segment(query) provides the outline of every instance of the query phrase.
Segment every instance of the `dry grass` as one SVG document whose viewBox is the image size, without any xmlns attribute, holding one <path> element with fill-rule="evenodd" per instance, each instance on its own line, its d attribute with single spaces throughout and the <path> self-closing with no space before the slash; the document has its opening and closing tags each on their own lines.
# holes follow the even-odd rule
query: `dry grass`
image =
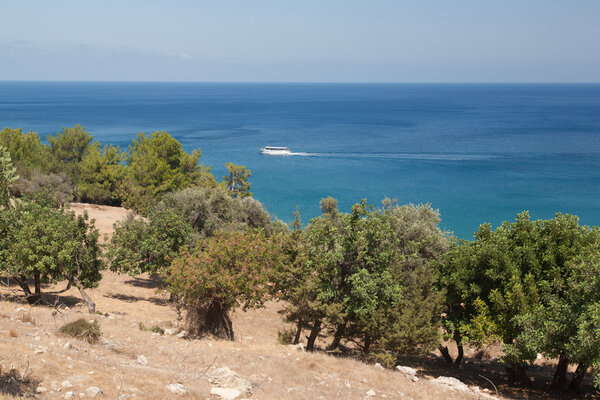
<svg viewBox="0 0 600 400">
<path fill-rule="evenodd" d="M 396 371 L 382 370 L 354 359 L 339 357 L 322 352 L 307 353 L 277 342 L 279 331 L 291 327 L 283 323 L 278 312 L 283 305 L 269 302 L 266 308 L 247 312 L 236 311 L 232 317 L 236 340 L 232 342 L 207 338 L 199 340 L 188 340 L 139 329 L 140 326 L 179 329 L 176 312 L 168 305 L 167 296 L 158 291 L 160 282 L 146 275 L 134 278 L 105 271 L 100 286 L 88 292 L 103 315 L 89 315 L 75 288 L 60 294 L 58 301 L 67 305 L 62 307 L 36 306 L 27 314 L 18 311 L 22 304 L 4 300 L 0 301 L 0 313 L 7 315 L 0 328 L 7 333 L 0 341 L 0 364 L 7 368 L 13 363 L 22 371 L 28 365 L 28 375 L 33 383 L 47 389 L 39 398 L 61 398 L 67 390 L 74 391 L 76 398 L 90 386 L 98 386 L 103 390 L 102 399 L 116 399 L 123 395 L 135 395 L 139 399 L 183 399 L 210 398 L 210 385 L 205 376 L 208 369 L 227 366 L 250 381 L 254 387 L 252 399 L 363 399 L 371 388 L 378 394 L 373 399 L 464 399 L 478 396 L 448 391 L 434 384 L 427 378 L 457 373 L 435 357 L 403 360 L 403 364 L 415 367 L 419 372 L 420 381 L 414 382 Z M 471 360 L 461 370 L 463 382 L 491 388 L 487 382 L 477 377 L 479 373 L 493 380 L 499 387 L 501 395 L 508 398 L 546 398 L 544 393 L 514 391 L 504 384 L 501 369 L 496 362 L 487 360 Z M 96 345 L 59 335 L 59 327 L 80 318 L 98 321 L 103 335 Z M 105 227 L 127 214 L 120 209 L 114 215 L 109 207 L 106 216 L 101 216 L 103 208 L 95 206 L 92 210 L 99 227 Z M 173 395 L 167 389 L 167 384 L 180 382 L 190 390 L 186 395 Z M 65 288 L 64 282 L 43 289 L 48 292 Z M 14 395 L 0 388 L 0 399 L 12 399 Z M 137 362 L 138 355 L 144 355 L 148 361 L 147 366 Z M 70 379 L 73 388 L 62 388 L 60 383 Z M 31 316 L 28 324 L 21 320 L 21 315 Z M 36 387 L 25 386 L 30 394 Z M 322 347 L 329 339 L 318 342 Z M 9 334 L 14 330 L 18 335 Z"/>
</svg>

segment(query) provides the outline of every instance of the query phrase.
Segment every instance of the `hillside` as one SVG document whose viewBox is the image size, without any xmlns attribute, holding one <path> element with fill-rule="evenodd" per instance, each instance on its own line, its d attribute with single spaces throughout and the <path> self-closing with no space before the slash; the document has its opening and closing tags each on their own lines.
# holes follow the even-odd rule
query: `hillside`
<svg viewBox="0 0 600 400">
<path fill-rule="evenodd" d="M 210 391 L 216 386 L 231 387 L 232 381 L 245 382 L 249 391 L 238 398 L 267 399 L 399 399 L 448 399 L 491 398 L 494 389 L 487 379 L 496 383 L 502 397 L 546 398 L 544 393 L 514 391 L 507 385 L 500 365 L 494 361 L 471 361 L 460 370 L 450 369 L 433 355 L 429 358 L 407 359 L 405 365 L 417 369 L 417 377 L 323 352 L 308 353 L 295 347 L 277 344 L 277 332 L 285 327 L 278 312 L 283 305 L 271 301 L 265 309 L 246 312 L 236 311 L 232 317 L 236 338 L 233 342 L 208 338 L 192 340 L 174 335 L 182 329 L 177 321 L 177 313 L 168 303 L 164 294 L 157 291 L 160 282 L 145 275 L 134 278 L 105 271 L 99 287 L 87 292 L 96 303 L 98 315 L 89 315 L 75 287 L 63 292 L 66 283 L 45 286 L 44 290 L 51 305 L 32 307 L 22 302 L 17 286 L 5 280 L 0 290 L 0 399 L 12 399 L 14 395 L 33 395 L 43 399 L 91 397 L 114 399 L 220 398 Z M 91 344 L 57 333 L 60 326 L 80 318 L 98 320 L 102 334 L 99 343 Z M 79 213 L 86 208 L 103 234 L 111 235 L 112 223 L 126 216 L 127 210 L 113 207 L 73 204 L 72 209 Z M 474 387 L 459 390 L 433 381 L 441 375 L 454 376 Z M 225 382 L 216 382 L 221 367 L 227 367 L 240 375 Z M 174 394 L 168 386 L 178 382 L 188 390 L 183 394 Z M 164 335 L 148 330 L 154 325 L 166 331 Z"/>
</svg>

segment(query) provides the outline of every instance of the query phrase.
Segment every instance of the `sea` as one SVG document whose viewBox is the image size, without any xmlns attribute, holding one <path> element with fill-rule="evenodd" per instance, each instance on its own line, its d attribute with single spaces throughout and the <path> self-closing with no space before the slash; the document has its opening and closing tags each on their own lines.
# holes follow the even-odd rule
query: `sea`
<svg viewBox="0 0 600 400">
<path fill-rule="evenodd" d="M 528 209 L 533 219 L 551 218 L 558 212 L 578 215 L 582 224 L 600 226 L 600 84 L 409 84 L 199 83 L 23 82 L 0 82 L 0 126 L 38 132 L 42 138 L 80 123 L 103 144 L 114 144 L 126 149 L 138 132 L 166 131 L 180 141 L 186 150 L 201 148 L 202 160 L 219 179 L 226 173 L 225 162 L 245 165 L 251 172 L 251 191 L 273 216 L 287 222 L 292 221 L 294 211 L 298 209 L 305 224 L 320 214 L 319 200 L 327 196 L 338 198 L 340 211 L 349 212 L 352 204 L 364 199 L 378 207 L 386 196 L 403 204 L 429 204 L 440 212 L 441 227 L 460 238 L 471 239 L 481 223 L 490 223 L 495 227 L 505 220 L 514 220 L 517 213 Z M 291 156 L 261 156 L 259 149 L 267 145 L 290 147 Z"/>
</svg>

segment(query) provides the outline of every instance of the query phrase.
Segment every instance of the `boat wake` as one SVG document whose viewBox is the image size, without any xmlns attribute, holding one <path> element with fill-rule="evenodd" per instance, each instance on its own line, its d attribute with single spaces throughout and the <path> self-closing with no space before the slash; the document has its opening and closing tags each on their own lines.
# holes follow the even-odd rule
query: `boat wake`
<svg viewBox="0 0 600 400">
<path fill-rule="evenodd" d="M 290 152 L 288 156 L 317 157 L 351 159 L 370 159 L 409 160 L 432 161 L 469 161 L 482 160 L 496 158 L 498 155 L 490 154 L 447 154 L 443 153 L 439 154 L 435 153 L 334 153 L 336 152 L 326 153 L 296 152 Z"/>
</svg>

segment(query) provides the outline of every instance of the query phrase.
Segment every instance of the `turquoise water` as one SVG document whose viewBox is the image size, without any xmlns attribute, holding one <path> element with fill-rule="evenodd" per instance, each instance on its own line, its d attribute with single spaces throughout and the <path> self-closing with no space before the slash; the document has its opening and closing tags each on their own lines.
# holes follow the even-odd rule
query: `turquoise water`
<svg viewBox="0 0 600 400">
<path fill-rule="evenodd" d="M 202 163 L 211 165 L 216 176 L 223 176 L 227 160 L 252 169 L 252 191 L 270 212 L 287 222 L 298 205 L 305 221 L 319 214 L 319 199 L 329 195 L 338 198 L 343 211 L 362 198 L 377 206 L 385 196 L 398 199 L 400 203 L 428 203 L 440 210 L 443 227 L 469 239 L 480 223 L 489 222 L 495 226 L 523 210 L 529 210 L 534 218 L 549 218 L 559 211 L 580 215 L 583 224 L 600 226 L 600 85 L 372 84 L 277 84 L 0 82 L 0 126 L 37 131 L 42 137 L 81 122 L 100 142 L 127 146 L 138 132 L 168 131 L 189 150 L 200 146 L 203 152 Z M 288 146 L 299 155 L 281 157 L 260 155 L 258 148 L 266 145 Z"/>
</svg>

